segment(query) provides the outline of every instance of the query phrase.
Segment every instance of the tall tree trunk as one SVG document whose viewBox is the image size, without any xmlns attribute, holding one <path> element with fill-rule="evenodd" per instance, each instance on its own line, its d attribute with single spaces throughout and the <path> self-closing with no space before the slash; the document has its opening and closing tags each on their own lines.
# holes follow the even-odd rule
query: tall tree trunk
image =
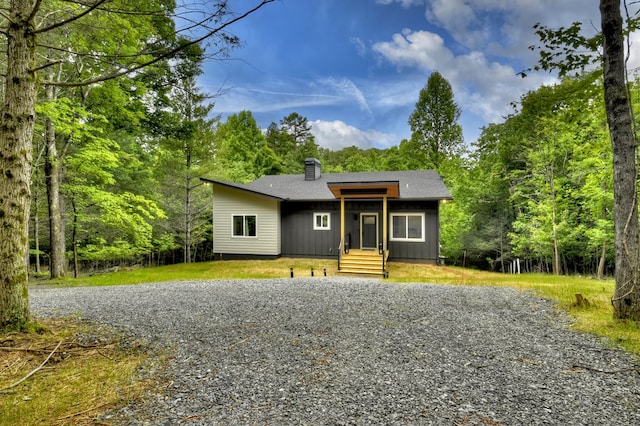
<svg viewBox="0 0 640 426">
<path fill-rule="evenodd" d="M 46 120 L 45 141 L 46 148 L 45 157 L 45 178 L 47 191 L 49 214 L 50 248 L 50 278 L 53 279 L 64 276 L 65 270 L 65 241 L 63 228 L 60 198 L 60 160 L 57 149 L 56 142 L 56 133 L 55 124 L 49 119 Z M 46 97 L 48 101 L 53 101 L 55 96 L 53 86 L 47 86 L 46 91 Z"/>
<path fill-rule="evenodd" d="M 607 118 L 613 150 L 615 249 L 615 272 L 616 286 L 612 300 L 615 318 L 640 320 L 640 284 L 639 279 L 640 257 L 640 240 L 638 232 L 637 181 L 636 149 L 638 145 L 633 132 L 632 117 L 627 88 L 624 52 L 624 38 L 622 30 L 622 19 L 620 9 L 620 0 L 600 0 L 600 8 L 604 41 L 604 93 Z"/>
<path fill-rule="evenodd" d="M 550 199 L 552 206 L 552 273 L 557 276 L 561 274 L 560 267 L 560 256 L 558 240 L 557 219 L 557 211 L 555 187 L 555 168 L 552 163 L 549 181 L 550 189 Z M 550 160 L 554 162 L 554 159 Z"/>
<path fill-rule="evenodd" d="M 604 271 L 606 263 L 606 255 L 607 245 L 606 240 L 602 242 L 601 255 L 598 263 L 597 274 L 597 279 L 603 279 L 604 275 Z"/>
<path fill-rule="evenodd" d="M 25 259 L 28 252 L 28 225 L 30 205 L 30 184 L 32 161 L 32 141 L 35 118 L 35 109 L 36 79 L 33 71 L 35 52 L 35 37 L 31 1 L 11 0 L 8 11 L 10 24 L 6 30 L 7 46 L 7 61 L 5 95 L 0 117 L 0 325 L 0 329 L 23 329 L 29 321 L 27 282 L 28 277 Z"/>
<path fill-rule="evenodd" d="M 34 240 L 35 262 L 35 273 L 39 274 L 41 269 L 40 264 L 40 255 L 39 232 L 39 216 L 38 211 L 39 195 L 37 189 L 33 192 L 34 204 L 34 223 L 33 236 Z"/>
<path fill-rule="evenodd" d="M 78 268 L 78 262 L 77 239 L 78 216 L 75 202 L 72 200 L 73 218 L 72 240 L 73 254 L 73 262 L 74 278 L 78 278 L 79 273 Z"/>
<path fill-rule="evenodd" d="M 607 241 L 605 238 L 602 243 L 601 251 L 601 255 L 598 263 L 597 274 L 597 279 L 603 279 L 606 262 Z M 604 205 L 602 208 L 602 219 L 605 220 L 607 219 L 607 210 Z"/>
<path fill-rule="evenodd" d="M 192 194 L 191 179 L 191 153 L 188 148 L 186 151 L 186 186 L 185 190 L 186 194 L 185 201 L 185 230 L 184 243 L 184 263 L 191 263 L 191 198 Z"/>
</svg>

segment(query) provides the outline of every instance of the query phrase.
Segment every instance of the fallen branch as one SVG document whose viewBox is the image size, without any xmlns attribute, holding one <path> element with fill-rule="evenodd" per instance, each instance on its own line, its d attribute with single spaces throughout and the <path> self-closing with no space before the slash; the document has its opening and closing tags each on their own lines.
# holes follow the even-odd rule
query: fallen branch
<svg viewBox="0 0 640 426">
<path fill-rule="evenodd" d="M 48 350 L 38 349 L 29 348 L 11 347 L 0 347 L 0 351 L 15 352 L 22 352 L 43 353 L 49 353 L 49 351 Z"/>
<path fill-rule="evenodd" d="M 47 357 L 37 368 L 33 370 L 21 379 L 18 381 L 4 388 L 0 389 L 0 392 L 3 392 L 14 387 L 18 385 L 26 380 L 34 374 L 43 368 L 44 366 L 58 349 L 63 342 L 63 340 L 61 340 L 53 350 Z"/>
<path fill-rule="evenodd" d="M 117 362 L 117 360 L 107 355 L 100 351 L 100 349 L 96 349 L 97 353 L 107 359 L 114 362 Z"/>
<path fill-rule="evenodd" d="M 58 421 L 63 420 L 70 419 L 70 418 L 82 415 L 102 408 L 110 404 L 108 401 L 107 403 L 103 403 L 92 407 L 82 411 L 73 413 L 62 417 L 57 418 Z"/>
<path fill-rule="evenodd" d="M 78 343 L 69 342 L 63 346 L 68 347 L 63 351 L 71 353 L 80 352 L 92 349 L 109 347 L 111 345 L 82 345 Z M 41 353 L 49 353 L 49 350 L 43 349 L 32 348 L 22 347 L 0 347 L 0 351 L 13 352 L 18 352 Z"/>
<path fill-rule="evenodd" d="M 229 350 L 244 343 L 250 339 L 254 335 L 249 335 L 249 336 L 227 347 L 227 350 Z"/>
</svg>

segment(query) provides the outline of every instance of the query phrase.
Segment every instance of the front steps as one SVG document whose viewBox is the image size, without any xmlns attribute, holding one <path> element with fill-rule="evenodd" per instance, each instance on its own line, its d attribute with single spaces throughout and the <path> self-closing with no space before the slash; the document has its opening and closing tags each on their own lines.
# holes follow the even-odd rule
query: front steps
<svg viewBox="0 0 640 426">
<path fill-rule="evenodd" d="M 348 254 L 343 254 L 339 266 L 339 273 L 371 275 L 376 275 L 385 277 L 389 275 L 386 269 L 386 262 L 383 261 L 383 255 L 379 254 L 377 250 L 363 250 L 351 249 Z M 388 252 L 385 257 L 388 258 Z"/>
</svg>

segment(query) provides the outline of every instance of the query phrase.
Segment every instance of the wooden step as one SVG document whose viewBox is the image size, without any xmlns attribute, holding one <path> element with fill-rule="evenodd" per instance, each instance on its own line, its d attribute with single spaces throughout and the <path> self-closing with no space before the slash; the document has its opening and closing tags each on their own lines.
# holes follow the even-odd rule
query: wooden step
<svg viewBox="0 0 640 426">
<path fill-rule="evenodd" d="M 340 267 L 342 268 L 338 271 L 338 273 L 343 274 L 353 274 L 372 275 L 383 276 L 387 273 L 384 272 L 380 269 L 373 270 L 367 269 L 362 269 L 344 268 Z"/>
<path fill-rule="evenodd" d="M 386 271 L 383 270 L 383 257 L 377 251 L 357 250 L 352 250 L 347 254 L 343 254 L 340 264 L 340 273 L 358 274 L 375 275 L 386 276 Z"/>
</svg>

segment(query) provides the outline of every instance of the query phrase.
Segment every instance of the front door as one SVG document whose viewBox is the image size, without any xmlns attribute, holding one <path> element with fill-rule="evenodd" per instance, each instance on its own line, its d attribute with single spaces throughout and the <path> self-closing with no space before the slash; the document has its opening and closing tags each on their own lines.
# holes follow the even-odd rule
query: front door
<svg viewBox="0 0 640 426">
<path fill-rule="evenodd" d="M 378 227 L 377 223 L 378 213 L 361 213 L 360 217 L 361 221 L 361 249 L 369 249 L 373 250 L 377 249 L 378 241 Z"/>
</svg>

